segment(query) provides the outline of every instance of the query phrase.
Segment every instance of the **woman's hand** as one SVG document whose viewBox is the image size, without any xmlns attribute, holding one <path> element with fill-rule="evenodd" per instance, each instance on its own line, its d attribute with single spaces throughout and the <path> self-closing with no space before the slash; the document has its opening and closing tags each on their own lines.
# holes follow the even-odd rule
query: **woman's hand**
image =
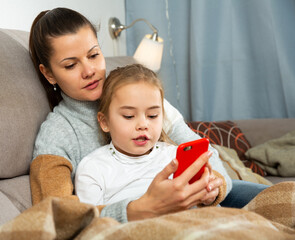
<svg viewBox="0 0 295 240">
<path fill-rule="evenodd" d="M 169 176 L 177 170 L 178 164 L 177 160 L 175 159 L 160 172 L 157 175 L 149 187 L 146 193 L 140 198 L 130 203 L 127 208 L 127 212 L 128 220 L 136 220 L 159 216 L 165 214 L 188 209 L 193 206 L 208 200 L 206 197 L 208 194 L 207 187 L 210 180 L 209 167 L 205 167 L 205 171 L 200 180 L 197 181 L 192 184 L 188 183 L 191 178 L 200 170 L 203 165 L 207 163 L 213 152 L 208 151 L 200 156 L 198 160 L 185 170 L 181 175 L 174 179 L 169 179 Z"/>
</svg>

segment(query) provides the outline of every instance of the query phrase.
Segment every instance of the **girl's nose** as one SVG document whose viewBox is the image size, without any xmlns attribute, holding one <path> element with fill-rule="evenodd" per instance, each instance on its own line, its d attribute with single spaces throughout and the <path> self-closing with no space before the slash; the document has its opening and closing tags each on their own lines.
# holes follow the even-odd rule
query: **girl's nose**
<svg viewBox="0 0 295 240">
<path fill-rule="evenodd" d="M 140 118 L 137 123 L 136 128 L 138 130 L 142 130 L 140 131 L 146 130 L 148 129 L 148 125 L 147 120 L 144 116 L 144 118 Z"/>
</svg>

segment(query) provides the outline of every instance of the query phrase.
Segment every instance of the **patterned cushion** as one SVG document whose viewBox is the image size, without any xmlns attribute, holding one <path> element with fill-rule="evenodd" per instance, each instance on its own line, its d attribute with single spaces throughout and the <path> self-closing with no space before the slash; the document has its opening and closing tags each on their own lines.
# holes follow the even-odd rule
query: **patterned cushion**
<svg viewBox="0 0 295 240">
<path fill-rule="evenodd" d="M 251 146 L 245 136 L 235 123 L 231 121 L 208 122 L 204 122 L 198 121 L 200 122 L 189 122 L 188 124 L 192 130 L 202 137 L 205 137 L 209 139 L 210 143 L 223 146 L 234 149 L 237 153 L 239 157 L 243 162 L 245 166 L 251 168 L 253 172 L 260 174 L 261 176 L 265 176 L 264 172 L 257 164 L 252 161 L 246 160 L 245 153 Z"/>
</svg>

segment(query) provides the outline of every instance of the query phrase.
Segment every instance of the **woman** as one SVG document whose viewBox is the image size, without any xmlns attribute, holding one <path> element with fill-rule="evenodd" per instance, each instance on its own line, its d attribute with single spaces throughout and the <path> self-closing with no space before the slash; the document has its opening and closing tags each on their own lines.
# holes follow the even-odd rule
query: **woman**
<svg viewBox="0 0 295 240">
<path fill-rule="evenodd" d="M 41 12 L 33 22 L 30 35 L 30 54 L 40 80 L 45 88 L 52 111 L 42 125 L 37 136 L 30 171 L 30 178 L 33 204 L 37 203 L 48 196 L 64 197 L 78 199 L 73 194 L 73 185 L 72 181 L 78 164 L 82 158 L 101 145 L 101 140 L 98 134 L 98 124 L 96 118 L 98 100 L 102 91 L 102 86 L 105 79 L 105 60 L 97 41 L 96 30 L 86 18 L 73 10 L 62 8 L 57 8 L 50 11 Z M 117 203 L 106 206 L 100 206 L 102 216 L 112 217 L 122 222 L 156 216 L 186 209 L 193 204 L 201 200 L 197 197 L 200 190 L 185 182 L 176 186 L 175 181 L 168 181 L 168 176 L 177 170 L 177 162 L 173 161 L 159 173 L 144 196 L 134 201 L 127 199 Z M 167 118 L 164 125 L 169 137 L 178 144 L 184 142 L 200 138 L 189 129 L 183 120 L 182 115 L 165 100 L 165 106 Z M 209 182 L 206 188 L 210 190 L 202 200 L 207 203 L 209 201 L 213 203 L 217 197 L 220 202 L 226 196 L 218 196 L 221 191 L 228 194 L 231 189 L 231 181 L 218 157 L 217 151 L 210 147 L 214 155 L 209 159 L 213 169 L 218 171 L 225 179 L 217 178 Z M 173 188 L 177 188 L 179 194 L 172 195 Z M 192 167 L 187 170 L 193 174 L 197 171 Z"/>
</svg>

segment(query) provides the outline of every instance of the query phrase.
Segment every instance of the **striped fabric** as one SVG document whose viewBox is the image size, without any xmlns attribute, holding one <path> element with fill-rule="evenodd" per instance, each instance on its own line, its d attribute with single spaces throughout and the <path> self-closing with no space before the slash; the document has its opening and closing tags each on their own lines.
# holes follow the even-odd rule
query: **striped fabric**
<svg viewBox="0 0 295 240">
<path fill-rule="evenodd" d="M 254 161 L 250 161 L 246 159 L 245 152 L 252 147 L 251 146 L 246 137 L 241 130 L 234 122 L 230 121 L 208 122 L 194 121 L 196 122 L 189 122 L 188 124 L 191 129 L 202 137 L 208 138 L 211 144 L 214 144 L 234 149 L 237 153 L 239 157 L 246 167 L 250 168 L 254 172 L 262 176 L 265 176 L 265 173 L 263 169 L 257 165 Z"/>
</svg>

